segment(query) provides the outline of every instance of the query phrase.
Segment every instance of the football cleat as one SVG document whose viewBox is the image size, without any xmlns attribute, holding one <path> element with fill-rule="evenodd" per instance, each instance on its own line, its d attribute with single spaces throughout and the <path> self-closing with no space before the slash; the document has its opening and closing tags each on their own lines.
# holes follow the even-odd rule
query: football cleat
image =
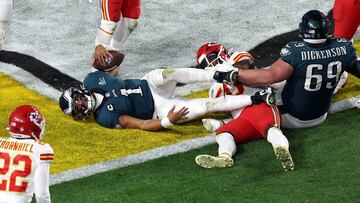
<svg viewBox="0 0 360 203">
<path fill-rule="evenodd" d="M 234 165 L 234 161 L 231 157 L 227 156 L 220 156 L 202 155 L 198 155 L 195 159 L 196 164 L 204 168 L 224 168 L 231 167 Z"/>
<path fill-rule="evenodd" d="M 224 124 L 221 120 L 213 119 L 202 119 L 203 126 L 207 131 L 214 132 L 224 125 Z"/>
<path fill-rule="evenodd" d="M 271 87 L 267 87 L 267 88 L 257 92 L 252 96 L 251 97 L 252 102 L 253 104 L 257 104 L 263 102 L 270 106 L 275 106 L 276 102 L 275 94 L 272 89 Z"/>
<path fill-rule="evenodd" d="M 216 82 L 221 83 L 235 83 L 233 82 L 237 81 L 238 76 L 238 72 L 236 70 L 232 70 L 232 71 L 223 72 L 219 71 L 216 71 L 214 74 L 213 78 Z"/>
<path fill-rule="evenodd" d="M 274 152 L 277 158 L 280 162 L 285 171 L 290 171 L 294 170 L 294 164 L 291 155 L 289 151 L 286 147 L 281 146 L 277 146 L 275 147 L 274 148 Z"/>
<path fill-rule="evenodd" d="M 358 100 L 354 103 L 354 107 L 360 109 L 360 99 Z"/>
</svg>

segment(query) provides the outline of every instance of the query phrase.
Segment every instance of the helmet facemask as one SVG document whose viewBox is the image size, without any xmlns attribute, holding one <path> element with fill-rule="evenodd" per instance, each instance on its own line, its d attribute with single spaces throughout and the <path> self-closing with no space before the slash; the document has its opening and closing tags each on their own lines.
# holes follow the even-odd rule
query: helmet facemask
<svg viewBox="0 0 360 203">
<path fill-rule="evenodd" d="M 217 65 L 217 64 L 221 64 L 229 59 L 229 56 L 227 51 L 223 45 L 216 43 L 206 43 L 200 47 L 197 53 L 197 61 L 200 66 L 204 69 L 204 68 L 213 67 Z"/>
<path fill-rule="evenodd" d="M 75 119 L 84 119 L 90 115 L 93 111 L 95 108 L 95 100 L 94 98 L 89 91 L 83 88 L 77 88 L 73 87 L 64 91 L 59 100 L 59 103 L 60 107 L 65 114 L 70 115 Z"/>
<path fill-rule="evenodd" d="M 74 94 L 73 95 L 73 100 L 72 107 L 73 105 L 72 115 L 73 117 L 77 117 L 80 118 L 89 116 L 92 113 L 95 106 L 95 99 L 92 97 L 90 92 L 78 92 Z"/>
</svg>

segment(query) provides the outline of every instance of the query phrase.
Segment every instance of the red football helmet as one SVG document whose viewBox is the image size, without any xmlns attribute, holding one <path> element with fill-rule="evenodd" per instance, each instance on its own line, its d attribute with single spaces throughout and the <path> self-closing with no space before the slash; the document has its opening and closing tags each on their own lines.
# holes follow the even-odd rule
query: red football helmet
<svg viewBox="0 0 360 203">
<path fill-rule="evenodd" d="M 45 130 L 45 120 L 42 116 L 40 112 L 34 107 L 30 105 L 22 105 L 14 109 L 9 118 L 9 131 L 12 137 L 16 138 L 29 139 L 33 139 L 38 140 L 42 139 L 43 134 Z"/>
<path fill-rule="evenodd" d="M 204 44 L 198 49 L 196 57 L 197 63 L 203 68 L 216 65 L 216 64 L 221 63 L 225 61 L 228 61 L 229 57 L 228 52 L 224 46 L 218 43 L 207 43 L 205 44 Z M 214 63 L 216 60 L 218 62 Z"/>
</svg>

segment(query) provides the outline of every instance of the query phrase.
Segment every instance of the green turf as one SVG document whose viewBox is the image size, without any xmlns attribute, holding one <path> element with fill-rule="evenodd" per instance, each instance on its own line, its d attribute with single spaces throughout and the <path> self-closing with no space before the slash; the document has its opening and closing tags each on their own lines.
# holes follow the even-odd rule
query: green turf
<svg viewBox="0 0 360 203">
<path fill-rule="evenodd" d="M 289 136 L 290 148 L 295 164 L 295 172 L 284 172 L 275 158 L 270 145 L 264 141 L 259 141 L 245 144 L 238 148 L 238 153 L 235 158 L 236 166 L 228 169 L 202 169 L 195 164 L 194 159 L 196 155 L 204 153 L 215 154 L 217 149 L 215 144 L 185 153 L 163 158 L 74 181 L 52 186 L 51 191 L 53 202 L 245 202 L 249 201 L 254 202 L 357 202 L 360 198 L 360 161 L 359 157 L 360 151 L 360 110 L 350 110 L 330 116 L 323 126 L 300 130 L 289 130 L 285 132 Z"/>
</svg>

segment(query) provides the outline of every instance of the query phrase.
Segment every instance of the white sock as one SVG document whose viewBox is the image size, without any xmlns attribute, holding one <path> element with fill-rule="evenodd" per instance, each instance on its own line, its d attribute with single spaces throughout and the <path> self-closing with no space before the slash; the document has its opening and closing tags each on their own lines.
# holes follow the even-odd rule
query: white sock
<svg viewBox="0 0 360 203">
<path fill-rule="evenodd" d="M 13 0 L 0 0 L 0 50 L 2 50 L 4 42 L 5 35 L 8 23 L 10 20 L 12 12 L 13 4 Z"/>
<path fill-rule="evenodd" d="M 289 148 L 289 143 L 287 139 L 280 129 L 276 127 L 271 127 L 268 131 L 267 137 L 267 141 L 272 144 L 273 147 L 278 146 L 282 146 L 288 148 Z"/>
<path fill-rule="evenodd" d="M 5 34 L 6 32 L 7 22 L 3 21 L 0 21 L 0 50 L 2 50 L 4 42 Z"/>
<path fill-rule="evenodd" d="M 234 96 L 232 95 L 228 95 L 224 97 L 213 98 L 209 98 L 207 102 L 206 103 L 206 107 L 208 112 L 225 111 L 232 111 L 234 110 L 243 108 L 252 104 L 251 97 L 252 96 L 246 95 L 238 95 Z"/>
<path fill-rule="evenodd" d="M 229 155 L 231 157 L 235 154 L 236 150 L 236 145 L 235 141 L 233 137 L 230 133 L 223 133 L 216 135 L 216 140 L 219 146 L 218 151 L 219 156 Z"/>
<path fill-rule="evenodd" d="M 110 46 L 111 46 L 117 49 L 121 49 L 125 42 L 128 38 L 131 33 L 137 28 L 138 24 L 138 19 L 124 18 L 122 18 L 118 23 L 117 29 L 116 29 L 110 42 Z"/>
<path fill-rule="evenodd" d="M 184 68 L 167 68 L 162 71 L 162 75 L 165 80 L 173 82 L 183 83 L 185 84 L 199 82 L 211 82 L 213 81 L 214 71 L 207 71 L 202 69 Z"/>
<path fill-rule="evenodd" d="M 98 44 L 102 44 L 109 45 L 114 32 L 117 26 L 117 23 L 112 21 L 107 21 L 103 19 L 101 19 L 100 25 L 96 36 L 95 43 L 96 47 Z"/>
</svg>

